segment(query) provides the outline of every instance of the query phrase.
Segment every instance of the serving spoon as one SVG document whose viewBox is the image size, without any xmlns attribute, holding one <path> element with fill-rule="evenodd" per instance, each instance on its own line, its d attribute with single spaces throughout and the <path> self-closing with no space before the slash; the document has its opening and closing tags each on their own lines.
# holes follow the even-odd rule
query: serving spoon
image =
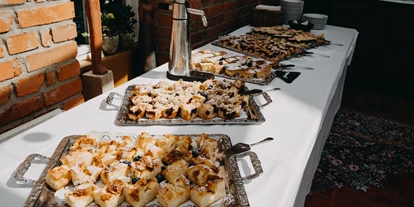
<svg viewBox="0 0 414 207">
<path fill-rule="evenodd" d="M 251 150 L 251 147 L 268 142 L 274 140 L 274 138 L 270 137 L 268 137 L 258 142 L 250 144 L 242 143 L 238 143 L 229 148 L 223 152 L 224 155 L 228 157 L 229 156 L 242 153 L 247 151 Z"/>
</svg>

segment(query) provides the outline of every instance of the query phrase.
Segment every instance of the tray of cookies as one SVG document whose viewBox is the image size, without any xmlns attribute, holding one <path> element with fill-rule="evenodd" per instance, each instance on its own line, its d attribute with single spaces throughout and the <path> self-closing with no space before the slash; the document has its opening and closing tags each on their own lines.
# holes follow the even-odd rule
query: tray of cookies
<svg viewBox="0 0 414 207">
<path fill-rule="evenodd" d="M 232 55 L 224 51 L 202 50 L 192 52 L 191 67 L 192 70 L 200 71 L 213 74 L 217 76 L 236 80 L 240 80 L 251 83 L 262 85 L 266 85 L 270 83 L 275 77 L 275 69 L 280 66 L 278 62 L 272 62 L 259 58 L 254 58 L 244 55 Z"/>
<path fill-rule="evenodd" d="M 243 182 L 259 176 L 264 171 L 256 154 L 250 151 L 230 156 L 224 156 L 224 151 L 232 146 L 230 138 L 224 134 L 152 135 L 145 132 L 139 134 L 105 133 L 93 132 L 87 135 L 77 135 L 65 137 L 60 143 L 51 158 L 36 154 L 29 155 L 24 162 L 20 164 L 14 175 L 15 180 L 34 186 L 24 206 L 96 206 L 107 207 L 111 206 L 184 207 L 196 206 L 200 207 L 233 206 L 248 207 L 249 203 Z M 25 174 L 36 158 L 48 162 L 38 180 L 25 179 Z M 255 173 L 242 177 L 236 159 L 249 155 Z"/>
<path fill-rule="evenodd" d="M 225 80 L 209 80 L 202 82 L 185 82 L 181 80 L 173 82 L 162 81 L 156 84 L 144 84 L 132 85 L 127 88 L 124 96 L 116 93 L 110 93 L 106 100 L 108 104 L 119 108 L 116 119 L 116 123 L 120 125 L 171 125 L 194 124 L 260 124 L 266 120 L 260 110 L 260 107 L 264 107 L 272 102 L 271 98 L 266 92 L 244 95 L 248 90 L 243 81 L 237 80 L 233 81 Z M 264 97 L 265 103 L 259 106 L 256 102 L 254 97 L 261 94 Z M 121 105 L 117 106 L 112 103 L 115 96 L 123 96 Z"/>
<path fill-rule="evenodd" d="M 269 36 L 276 40 L 280 42 L 288 42 L 307 49 L 312 48 L 323 45 L 329 45 L 330 41 L 326 40 L 323 34 L 320 35 L 307 32 L 301 30 L 297 30 L 280 26 L 275 26 L 271 27 L 256 27 L 251 29 L 253 34 Z"/>
</svg>

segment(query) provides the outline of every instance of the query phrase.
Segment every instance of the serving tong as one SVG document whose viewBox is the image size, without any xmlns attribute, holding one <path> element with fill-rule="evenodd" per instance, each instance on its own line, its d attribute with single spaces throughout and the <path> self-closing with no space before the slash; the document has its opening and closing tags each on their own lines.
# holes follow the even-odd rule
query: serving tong
<svg viewBox="0 0 414 207">
<path fill-rule="evenodd" d="M 251 147 L 261 144 L 269 142 L 275 139 L 271 137 L 268 137 L 264 139 L 258 142 L 257 142 L 250 144 L 243 143 L 241 142 L 236 144 L 222 152 L 224 155 L 228 157 L 233 155 L 240 154 L 244 152 L 250 151 L 251 149 Z"/>
</svg>

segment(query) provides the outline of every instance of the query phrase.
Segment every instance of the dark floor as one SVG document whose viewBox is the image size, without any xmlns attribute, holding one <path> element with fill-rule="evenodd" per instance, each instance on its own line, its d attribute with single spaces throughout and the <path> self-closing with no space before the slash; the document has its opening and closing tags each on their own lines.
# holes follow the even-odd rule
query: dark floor
<svg viewBox="0 0 414 207">
<path fill-rule="evenodd" d="M 345 84 L 345 87 L 343 95 L 342 106 L 348 108 L 352 109 L 372 115 L 382 117 L 388 119 L 397 121 L 408 124 L 414 126 L 414 100 L 411 100 L 395 96 L 382 94 L 378 92 L 360 89 Z"/>
<path fill-rule="evenodd" d="M 402 173 L 400 174 L 389 176 L 383 183 L 384 189 L 373 187 L 369 188 L 367 193 L 359 190 L 355 190 L 355 187 L 350 186 L 346 186 L 340 189 L 336 188 L 332 190 L 324 191 L 313 191 L 311 196 L 309 194 L 306 200 L 305 207 L 414 207 L 414 173 Z"/>
<path fill-rule="evenodd" d="M 414 173 L 401 173 L 401 174 L 389 176 L 383 183 L 384 189 L 373 187 L 369 189 L 367 193 L 356 189 L 348 185 L 341 189 L 337 188 L 326 191 L 315 191 L 307 197 L 305 207 L 368 207 L 414 207 Z M 414 100 L 410 100 L 390 95 L 383 94 L 377 91 L 365 90 L 358 88 L 354 88 L 346 84 L 343 95 L 342 106 L 348 108 L 375 116 L 397 121 L 414 126 Z"/>
</svg>

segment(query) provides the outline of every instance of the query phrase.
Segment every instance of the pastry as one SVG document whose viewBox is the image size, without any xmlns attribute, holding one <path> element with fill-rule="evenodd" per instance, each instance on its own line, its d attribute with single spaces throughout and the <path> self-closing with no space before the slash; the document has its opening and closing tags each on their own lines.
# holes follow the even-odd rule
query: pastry
<svg viewBox="0 0 414 207">
<path fill-rule="evenodd" d="M 53 189 L 57 191 L 65 186 L 71 181 L 71 177 L 70 168 L 66 165 L 60 165 L 62 166 L 58 166 L 48 171 L 45 178 L 46 183 Z"/>
</svg>

